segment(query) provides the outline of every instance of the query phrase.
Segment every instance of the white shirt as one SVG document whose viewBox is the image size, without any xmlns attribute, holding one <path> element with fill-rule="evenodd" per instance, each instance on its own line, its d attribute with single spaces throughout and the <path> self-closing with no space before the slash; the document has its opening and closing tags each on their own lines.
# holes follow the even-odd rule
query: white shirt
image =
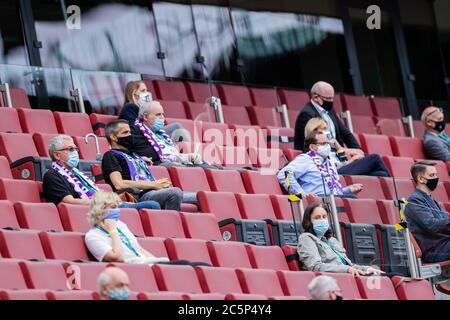
<svg viewBox="0 0 450 320">
<path fill-rule="evenodd" d="M 112 241 L 109 235 L 94 226 L 85 234 L 85 244 L 91 253 L 98 261 L 102 262 L 107 253 L 112 250 Z M 152 264 L 158 262 L 165 262 L 170 260 L 167 258 L 145 257 L 141 250 L 137 239 L 123 222 L 119 221 L 117 223 L 117 228 L 129 239 L 131 246 L 142 255 L 138 258 L 132 250 L 131 250 L 121 241 L 124 254 L 124 259 L 125 263 Z"/>
<path fill-rule="evenodd" d="M 336 138 L 336 131 L 334 123 L 329 115 L 329 112 L 327 111 L 315 102 L 316 101 L 311 100 L 311 102 L 316 109 L 319 113 L 322 119 L 323 119 L 327 122 L 329 130 L 332 134 L 333 138 Z"/>
</svg>

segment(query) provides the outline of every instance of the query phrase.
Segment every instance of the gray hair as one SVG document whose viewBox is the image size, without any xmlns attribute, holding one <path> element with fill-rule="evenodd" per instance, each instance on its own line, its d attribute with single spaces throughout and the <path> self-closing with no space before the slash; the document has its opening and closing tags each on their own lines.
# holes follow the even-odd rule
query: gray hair
<svg viewBox="0 0 450 320">
<path fill-rule="evenodd" d="M 326 300 L 328 299 L 328 295 L 330 291 L 338 290 L 339 288 L 337 282 L 334 278 L 327 276 L 318 276 L 312 280 L 308 286 L 308 288 L 309 292 L 312 297 L 313 300 Z"/>
<path fill-rule="evenodd" d="M 147 114 L 151 113 L 151 109 L 153 101 L 150 102 L 145 102 L 143 106 L 139 108 L 138 119 L 141 120 L 142 120 L 145 114 Z"/>
<path fill-rule="evenodd" d="M 97 277 L 96 284 L 97 292 L 100 294 L 103 288 L 104 287 L 112 283 L 112 277 L 106 271 L 101 272 L 99 276 Z"/>
<path fill-rule="evenodd" d="M 55 161 L 54 154 L 54 152 L 63 149 L 63 143 L 64 141 L 73 142 L 73 140 L 70 136 L 66 135 L 58 135 L 51 139 L 49 143 L 48 152 L 52 160 Z"/>
<path fill-rule="evenodd" d="M 312 94 L 322 94 L 324 88 L 328 87 L 332 88 L 334 87 L 330 84 L 326 82 L 322 81 L 318 81 L 312 86 L 311 91 Z"/>
</svg>

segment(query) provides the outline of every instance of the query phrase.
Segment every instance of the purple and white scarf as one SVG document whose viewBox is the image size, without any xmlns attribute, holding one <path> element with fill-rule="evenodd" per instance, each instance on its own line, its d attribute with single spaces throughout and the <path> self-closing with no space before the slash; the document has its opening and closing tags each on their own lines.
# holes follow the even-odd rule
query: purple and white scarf
<svg viewBox="0 0 450 320">
<path fill-rule="evenodd" d="M 333 194 L 338 195 L 342 195 L 342 186 L 339 180 L 338 174 L 331 162 L 328 162 L 328 166 L 325 168 L 323 158 L 318 156 L 315 152 L 311 151 L 306 154 L 311 158 L 323 177 L 329 189 Z"/>
<path fill-rule="evenodd" d="M 83 182 L 74 175 L 71 171 L 55 162 L 53 162 L 51 167 L 65 178 L 73 188 L 80 198 L 86 200 L 90 200 L 93 196 L 95 192 L 99 191 L 98 187 L 97 187 L 93 181 L 92 181 L 81 172 L 75 168 L 72 169 L 77 175 L 81 176 L 91 189 L 96 190 L 93 192 L 83 184 Z"/>
<path fill-rule="evenodd" d="M 122 157 L 126 161 L 130 174 L 132 181 L 153 181 L 155 180 L 151 173 L 149 168 L 146 162 L 137 155 L 131 156 L 121 151 L 117 150 L 112 150 L 112 152 Z"/>
<path fill-rule="evenodd" d="M 179 155 L 179 151 L 174 147 L 174 143 L 166 132 L 162 130 L 159 132 L 163 137 L 165 141 L 161 141 L 155 134 L 155 133 L 148 129 L 143 123 L 138 120 L 136 120 L 135 124 L 141 131 L 145 137 L 152 146 L 160 158 L 161 162 L 181 162 L 181 159 Z"/>
</svg>

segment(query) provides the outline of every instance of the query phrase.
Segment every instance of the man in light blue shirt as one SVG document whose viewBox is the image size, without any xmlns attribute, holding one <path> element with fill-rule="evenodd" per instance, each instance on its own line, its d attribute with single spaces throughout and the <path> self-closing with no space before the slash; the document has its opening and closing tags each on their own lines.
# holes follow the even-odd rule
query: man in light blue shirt
<svg viewBox="0 0 450 320">
<path fill-rule="evenodd" d="M 277 176 L 279 183 L 291 194 L 314 194 L 321 197 L 329 195 L 332 193 L 336 196 L 351 198 L 356 198 L 355 194 L 359 193 L 363 188 L 362 184 L 355 184 L 343 188 L 339 182 L 339 177 L 335 165 L 330 161 L 329 157 L 331 150 L 329 139 L 323 132 L 313 131 L 305 139 L 305 146 L 310 152 L 300 155 L 286 166 L 280 170 Z M 286 188 L 286 176 L 289 180 L 289 188 Z"/>
</svg>

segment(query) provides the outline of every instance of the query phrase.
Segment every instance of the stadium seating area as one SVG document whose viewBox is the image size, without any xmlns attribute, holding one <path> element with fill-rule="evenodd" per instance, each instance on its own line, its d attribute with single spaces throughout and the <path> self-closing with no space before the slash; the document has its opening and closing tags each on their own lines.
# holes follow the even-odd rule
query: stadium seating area
<svg viewBox="0 0 450 320">
<path fill-rule="evenodd" d="M 129 274 L 133 299 L 143 300 L 168 299 L 186 300 L 207 299 L 215 300 L 268 299 L 311 299 L 306 286 L 318 273 L 302 271 L 295 257 L 295 235 L 290 203 L 275 177 L 276 171 L 298 155 L 298 151 L 292 149 L 296 115 L 310 98 L 308 92 L 283 89 L 265 89 L 223 84 L 212 85 L 190 82 L 145 80 L 154 96 L 162 101 L 169 122 L 179 121 L 190 132 L 193 143 L 180 143 L 180 150 L 201 150 L 205 160 L 228 167 L 232 170 L 205 170 L 198 168 L 154 167 L 155 177 L 169 177 L 173 184 L 185 191 L 198 192 L 199 208 L 183 207 L 185 212 L 123 209 L 121 218 L 138 238 L 143 247 L 158 256 L 208 262 L 214 268 L 159 265 L 149 266 L 116 264 Z M 83 235 L 89 228 L 86 219 L 87 207 L 62 204 L 55 206 L 41 198 L 42 182 L 24 178 L 22 159 L 30 156 L 40 159 L 48 157 L 47 144 L 53 136 L 63 133 L 72 136 L 80 151 L 80 158 L 92 162 L 92 175 L 99 177 L 95 144 L 84 142 L 84 135 L 91 133 L 98 135 L 100 151 L 104 153 L 109 147 L 104 135 L 104 125 L 117 117 L 112 115 L 71 113 L 32 109 L 24 90 L 11 90 L 15 108 L 0 107 L 0 274 L 9 275 L 0 277 L 0 300 L 28 299 L 33 300 L 96 300 L 95 278 L 108 264 L 95 262 L 84 246 Z M 355 176 L 341 177 L 342 184 L 362 183 L 365 187 L 358 200 L 336 199 L 343 236 L 350 258 L 357 263 L 373 263 L 388 272 L 394 267 L 405 268 L 404 239 L 391 230 L 400 219 L 393 200 L 407 196 L 415 189 L 408 170 L 413 162 L 424 158 L 420 139 L 408 137 L 398 102 L 396 98 L 371 98 L 337 94 L 335 104 L 336 111 L 351 111 L 356 135 L 366 153 L 376 153 L 382 156 L 395 179 Z M 365 279 L 345 274 L 328 274 L 338 281 L 345 299 L 435 299 L 432 287 L 428 281 L 405 282 L 397 287 L 398 279 L 382 278 L 376 290 Z M 446 164 L 438 161 L 438 170 L 441 181 L 435 194 L 437 200 L 450 208 L 450 180 Z M 215 123 L 215 115 L 205 103 L 211 92 L 221 97 L 226 124 Z M 284 128 L 282 118 L 275 108 L 279 104 L 287 104 L 291 128 Z M 83 273 L 81 283 L 70 282 L 75 271 Z M 258 145 L 251 144 L 247 138 L 252 135 L 263 138 Z M 321 199 L 309 198 L 303 200 L 304 205 Z M 242 166 L 268 170 L 239 170 Z M 223 241 L 227 234 L 234 241 Z M 398 246 L 386 245 L 398 241 Z M 104 189 L 111 189 L 102 183 Z"/>
</svg>

